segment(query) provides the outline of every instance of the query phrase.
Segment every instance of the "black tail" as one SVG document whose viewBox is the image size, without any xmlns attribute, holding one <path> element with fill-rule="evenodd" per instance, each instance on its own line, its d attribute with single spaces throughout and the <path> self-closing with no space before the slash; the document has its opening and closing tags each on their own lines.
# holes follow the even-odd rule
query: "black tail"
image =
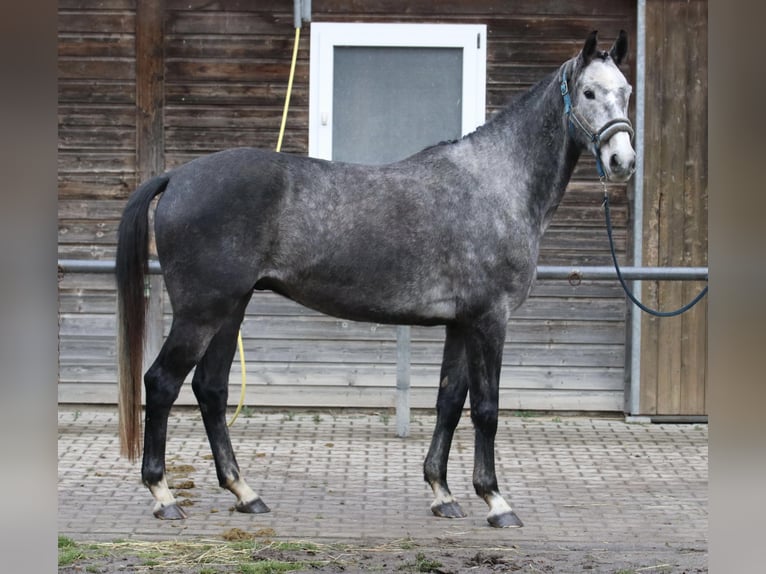
<svg viewBox="0 0 766 574">
<path fill-rule="evenodd" d="M 141 454 L 141 382 L 145 328 L 146 301 L 145 296 L 145 278 L 148 271 L 148 244 L 149 234 L 148 211 L 153 198 L 164 191 L 169 181 L 169 175 L 162 175 L 153 178 L 140 186 L 130 197 L 125 207 L 119 227 L 116 257 L 116 276 L 118 300 L 118 346 L 120 450 L 122 455 L 134 460 Z"/>
</svg>

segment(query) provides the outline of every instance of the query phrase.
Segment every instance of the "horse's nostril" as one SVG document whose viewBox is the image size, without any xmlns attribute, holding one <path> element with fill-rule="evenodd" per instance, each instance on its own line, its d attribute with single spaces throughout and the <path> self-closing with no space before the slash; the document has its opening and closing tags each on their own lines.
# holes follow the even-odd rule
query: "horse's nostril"
<svg viewBox="0 0 766 574">
<path fill-rule="evenodd" d="M 619 159 L 617 154 L 615 152 L 610 158 L 610 165 L 613 167 L 619 167 Z"/>
</svg>

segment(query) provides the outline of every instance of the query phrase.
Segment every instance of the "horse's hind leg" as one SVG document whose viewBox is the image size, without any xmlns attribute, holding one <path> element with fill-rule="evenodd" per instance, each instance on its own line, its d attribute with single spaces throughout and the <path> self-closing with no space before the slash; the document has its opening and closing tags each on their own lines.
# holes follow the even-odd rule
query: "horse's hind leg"
<svg viewBox="0 0 766 574">
<path fill-rule="evenodd" d="M 218 328 L 219 323 L 211 324 L 188 318 L 175 317 L 170 332 L 157 358 L 144 376 L 146 396 L 144 447 L 142 466 L 142 480 L 151 492 L 155 500 L 154 514 L 157 518 L 174 520 L 185 518 L 185 513 L 176 503 L 165 478 L 165 453 L 169 412 L 178 395 L 185 378 L 203 354 L 209 342 Z"/>
<path fill-rule="evenodd" d="M 236 510 L 246 513 L 260 513 L 269 512 L 269 508 L 247 484 L 241 476 L 232 446 L 225 418 L 228 394 L 229 373 L 236 348 L 238 332 L 251 292 L 240 303 L 235 311 L 225 322 L 210 344 L 204 356 L 198 365 L 193 378 L 192 387 L 200 407 L 204 424 L 214 458 L 217 475 L 220 486 L 232 492 L 237 497 Z"/>
<path fill-rule="evenodd" d="M 468 389 L 468 374 L 466 360 L 465 335 L 459 327 L 448 326 L 443 358 L 437 402 L 437 419 L 431 443 L 424 465 L 424 477 L 431 487 L 436 497 L 430 508 L 435 515 L 450 518 L 461 518 L 466 516 L 462 509 L 449 490 L 446 479 L 448 458 L 454 432 L 461 416 Z"/>
</svg>

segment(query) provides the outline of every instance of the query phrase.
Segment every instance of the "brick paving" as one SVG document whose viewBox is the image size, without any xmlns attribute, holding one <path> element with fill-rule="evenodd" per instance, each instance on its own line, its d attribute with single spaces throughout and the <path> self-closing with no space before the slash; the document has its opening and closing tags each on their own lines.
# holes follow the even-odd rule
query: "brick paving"
<svg viewBox="0 0 766 574">
<path fill-rule="evenodd" d="M 150 540 L 189 538 L 220 538 L 225 531 L 236 527 L 251 533 L 271 528 L 271 538 L 357 542 L 380 539 L 453 540 L 487 546 L 515 544 L 554 545 L 591 545 L 637 552 L 642 548 L 662 548 L 707 554 L 707 425 L 633 424 L 609 418 L 501 416 L 497 442 L 497 471 L 501 489 L 526 526 L 522 529 L 500 530 L 489 527 L 485 519 L 487 507 L 474 495 L 471 480 L 473 457 L 473 432 L 467 415 L 462 419 L 454 439 L 449 470 L 449 484 L 470 517 L 460 520 L 437 519 L 430 514 L 431 491 L 422 478 L 422 465 L 435 419 L 433 415 L 414 412 L 409 439 L 396 438 L 394 416 L 364 413 L 259 413 L 238 419 L 230 432 L 243 474 L 273 511 L 263 515 L 243 515 L 230 510 L 235 497 L 219 488 L 199 411 L 180 408 L 173 410 L 169 425 L 168 456 L 169 480 L 190 517 L 186 521 L 164 522 L 152 518 L 152 498 L 140 481 L 140 466 L 119 458 L 116 408 L 60 408 L 58 418 L 58 532 L 79 541 Z"/>
</svg>

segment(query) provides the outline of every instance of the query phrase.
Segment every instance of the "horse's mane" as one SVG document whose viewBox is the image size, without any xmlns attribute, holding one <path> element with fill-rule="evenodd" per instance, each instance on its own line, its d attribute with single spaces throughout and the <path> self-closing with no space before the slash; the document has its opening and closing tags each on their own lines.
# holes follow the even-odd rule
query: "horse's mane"
<svg viewBox="0 0 766 574">
<path fill-rule="evenodd" d="M 516 110 L 526 105 L 529 100 L 539 97 L 541 92 L 547 88 L 554 72 L 551 72 L 539 80 L 528 89 L 521 93 L 508 97 L 501 107 L 496 111 L 481 125 L 477 127 L 474 131 L 459 138 L 455 139 L 444 140 L 423 149 L 422 152 L 455 144 L 476 134 L 480 134 L 508 115 L 515 113 Z M 595 56 L 605 60 L 610 57 L 608 52 L 604 51 L 600 51 Z M 569 60 L 554 71 L 558 76 L 560 68 L 567 65 L 575 60 Z"/>
</svg>

